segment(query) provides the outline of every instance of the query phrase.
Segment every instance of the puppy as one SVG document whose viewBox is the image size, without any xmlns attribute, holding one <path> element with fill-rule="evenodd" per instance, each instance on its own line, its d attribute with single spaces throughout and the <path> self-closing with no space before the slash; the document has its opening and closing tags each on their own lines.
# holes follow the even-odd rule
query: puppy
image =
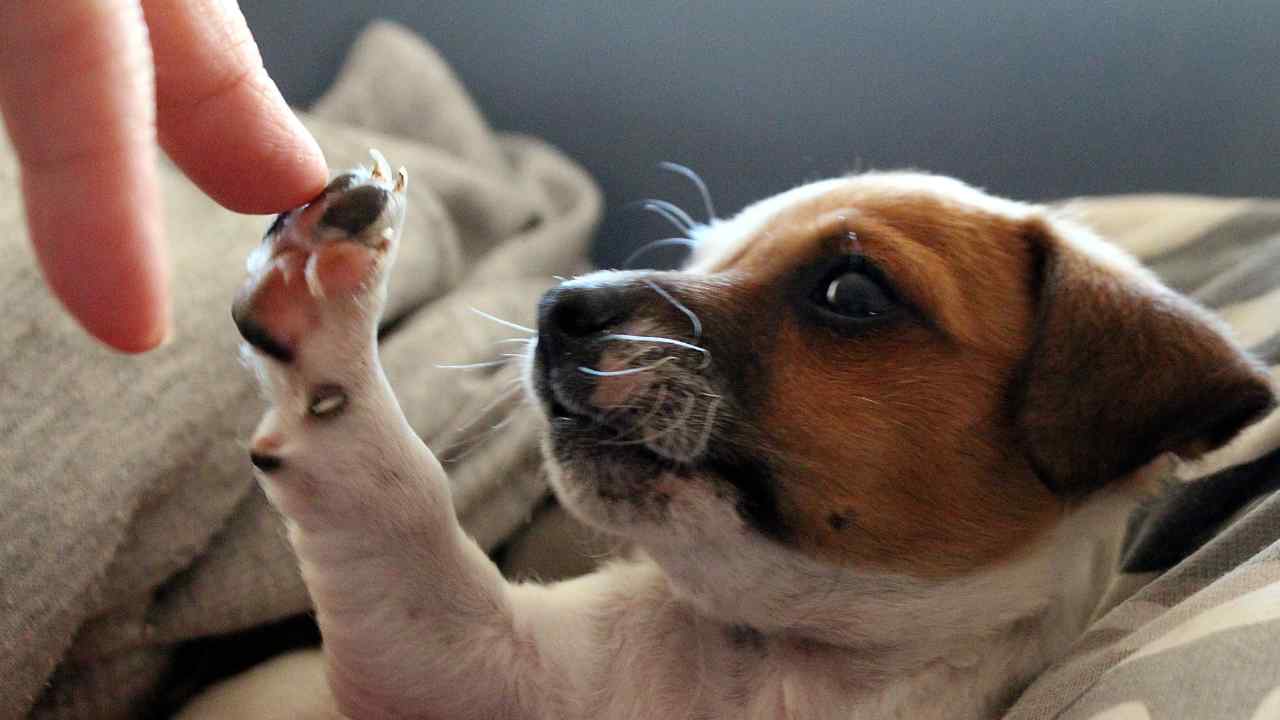
<svg viewBox="0 0 1280 720">
<path fill-rule="evenodd" d="M 1222 445 L 1275 404 L 1268 378 L 1203 310 L 1167 289 L 1126 255 L 1043 208 L 992 197 L 955 180 L 916 173 L 871 173 L 805 185 L 694 230 L 696 253 L 680 272 L 599 272 L 569 281 L 545 294 L 525 360 L 527 386 L 547 419 L 544 446 L 550 481 L 563 504 L 580 519 L 639 547 L 642 556 L 557 585 L 509 584 L 457 524 L 443 469 L 405 421 L 377 360 L 376 328 L 403 218 L 403 182 L 379 157 L 372 168 L 341 175 L 311 205 L 280 217 L 263 242 L 233 313 L 273 406 L 253 436 L 251 457 L 266 492 L 286 519 L 323 635 L 328 681 L 339 710 L 350 718 L 914 718 L 993 718 L 1080 634 L 1099 602 L 1127 513 L 1159 481 L 1171 457 L 1193 458 Z"/>
</svg>

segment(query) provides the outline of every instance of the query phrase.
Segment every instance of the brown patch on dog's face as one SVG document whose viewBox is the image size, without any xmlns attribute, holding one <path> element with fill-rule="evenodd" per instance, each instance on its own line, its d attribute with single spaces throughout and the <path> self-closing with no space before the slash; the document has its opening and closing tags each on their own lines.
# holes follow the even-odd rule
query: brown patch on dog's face
<svg viewBox="0 0 1280 720">
<path fill-rule="evenodd" d="M 771 338 L 756 347 L 766 388 L 754 391 L 755 427 L 770 460 L 779 509 L 791 543 L 822 558 L 927 575 L 952 574 L 995 561 L 1030 541 L 1063 511 L 1063 502 L 1038 481 L 1021 457 L 1010 421 L 1006 392 L 1031 341 L 1035 304 L 1028 278 L 1033 262 L 1019 223 L 953 207 L 925 197 L 884 199 L 836 192 L 785 211 L 763 227 L 744 251 L 710 272 L 709 277 L 730 276 L 744 335 Z M 870 274 L 893 299 L 894 309 L 863 321 L 822 310 L 823 289 L 853 266 Z"/>
</svg>

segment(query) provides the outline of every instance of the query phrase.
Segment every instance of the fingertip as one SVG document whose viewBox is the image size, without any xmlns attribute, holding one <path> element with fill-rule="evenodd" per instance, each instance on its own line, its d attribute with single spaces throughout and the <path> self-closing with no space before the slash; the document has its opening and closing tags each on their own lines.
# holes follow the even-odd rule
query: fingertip
<svg viewBox="0 0 1280 720">
<path fill-rule="evenodd" d="M 172 328 L 166 303 L 161 303 L 167 310 L 160 317 L 150 319 L 146 322 L 123 326 L 114 320 L 101 324 L 94 320 L 77 317 L 84 329 L 93 337 L 108 347 L 125 354 L 142 354 L 169 344 L 172 339 Z"/>
<path fill-rule="evenodd" d="M 296 189 L 278 206 L 269 208 L 265 212 L 274 212 L 290 208 L 312 200 L 323 191 L 329 180 L 328 164 L 319 143 L 288 105 L 281 98 L 276 112 L 284 113 L 285 132 L 296 147 L 295 161 L 286 163 L 279 178 L 282 193 L 287 194 L 289 188 Z"/>
<path fill-rule="evenodd" d="M 162 111 L 159 121 L 160 141 L 168 154 L 198 186 L 222 206 L 237 212 L 262 214 L 281 211 L 309 201 L 322 191 L 328 179 L 328 169 L 319 144 L 272 86 L 269 90 L 227 94 L 217 103 L 206 103 L 202 113 L 182 116 Z M 270 83 L 264 74 L 261 81 Z"/>
<path fill-rule="evenodd" d="M 309 201 L 323 190 L 329 173 L 318 143 L 293 111 L 263 67 L 261 56 L 243 17 L 233 4 L 169 3 L 152 0 L 143 3 L 148 22 L 156 72 L 157 131 L 162 146 L 178 166 L 206 193 L 230 210 L 249 213 L 267 213 L 280 211 Z"/>
<path fill-rule="evenodd" d="M 148 287 L 141 290 L 134 309 L 121 315 L 114 313 L 105 318 L 92 312 L 88 315 L 100 330 L 91 334 L 109 347 L 126 354 L 142 354 L 170 344 L 173 339 L 172 307 L 166 268 L 156 268 L 154 277 L 149 278 Z M 121 318 L 128 318 L 128 322 L 121 322 Z"/>
<path fill-rule="evenodd" d="M 142 354 L 167 343 L 172 337 L 172 318 L 166 277 L 136 277 L 129 284 L 118 284 L 102 278 L 83 278 L 83 268 L 69 268 L 42 261 L 50 289 L 68 312 L 87 333 L 108 347 L 125 354 Z"/>
<path fill-rule="evenodd" d="M 172 312 L 166 273 L 156 269 L 126 271 L 127 281 L 120 282 L 108 275 L 84 277 L 85 268 L 56 260 L 45 260 L 46 253 L 41 252 L 42 263 L 50 289 L 68 312 L 87 333 L 108 347 L 125 354 L 141 354 L 152 350 L 172 340 Z"/>
</svg>

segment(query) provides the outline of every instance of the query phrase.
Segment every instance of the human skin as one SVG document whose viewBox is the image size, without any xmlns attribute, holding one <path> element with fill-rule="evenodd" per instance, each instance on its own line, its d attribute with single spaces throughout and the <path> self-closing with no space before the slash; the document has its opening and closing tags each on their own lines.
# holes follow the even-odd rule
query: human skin
<svg viewBox="0 0 1280 720">
<path fill-rule="evenodd" d="M 232 211 L 270 214 L 312 199 L 326 185 L 327 169 L 319 147 L 289 108 L 263 67 L 260 54 L 235 0 L 7 0 L 0 4 L 0 110 L 18 158 L 30 237 L 49 287 L 81 325 L 98 340 L 122 352 L 146 352 L 163 342 L 170 333 L 169 294 L 156 155 L 159 146 L 209 196 Z"/>
</svg>

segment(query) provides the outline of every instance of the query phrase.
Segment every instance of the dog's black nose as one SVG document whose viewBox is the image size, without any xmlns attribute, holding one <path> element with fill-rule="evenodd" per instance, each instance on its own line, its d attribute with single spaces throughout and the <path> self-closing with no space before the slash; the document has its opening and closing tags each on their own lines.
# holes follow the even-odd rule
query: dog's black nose
<svg viewBox="0 0 1280 720">
<path fill-rule="evenodd" d="M 624 288 L 610 286 L 560 286 L 545 292 L 539 304 L 539 333 L 540 343 L 544 343 L 550 351 L 557 352 L 562 349 L 564 344 L 607 330 L 623 321 L 628 313 Z"/>
</svg>

